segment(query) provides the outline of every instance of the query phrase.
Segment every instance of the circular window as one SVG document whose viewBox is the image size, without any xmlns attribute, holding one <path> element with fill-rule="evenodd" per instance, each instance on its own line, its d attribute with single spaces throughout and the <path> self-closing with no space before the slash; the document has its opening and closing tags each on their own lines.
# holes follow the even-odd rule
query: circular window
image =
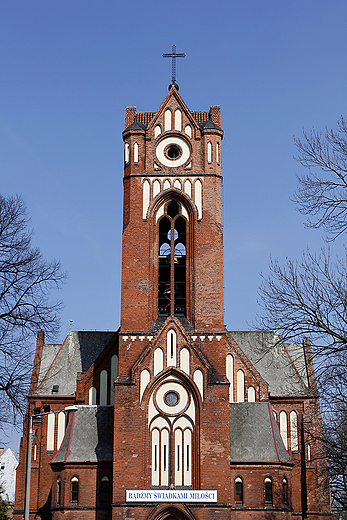
<svg viewBox="0 0 347 520">
<path fill-rule="evenodd" d="M 165 403 L 169 406 L 174 406 L 178 403 L 179 399 L 179 395 L 175 392 L 174 391 L 170 391 L 165 395 L 164 399 Z"/>
<path fill-rule="evenodd" d="M 158 143 L 156 147 L 156 156 L 159 161 L 165 166 L 172 167 L 176 167 L 181 166 L 189 159 L 190 155 L 190 147 L 186 141 L 182 137 L 174 136 L 167 136 Z"/>
<path fill-rule="evenodd" d="M 178 146 L 174 145 L 170 145 L 167 149 L 166 152 L 169 159 L 174 160 L 178 158 L 181 154 L 181 151 Z"/>
</svg>

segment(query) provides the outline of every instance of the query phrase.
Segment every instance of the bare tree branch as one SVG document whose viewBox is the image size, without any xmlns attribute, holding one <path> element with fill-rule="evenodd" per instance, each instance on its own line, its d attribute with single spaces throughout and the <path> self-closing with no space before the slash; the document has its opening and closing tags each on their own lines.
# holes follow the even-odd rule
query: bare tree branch
<svg viewBox="0 0 347 520">
<path fill-rule="evenodd" d="M 347 230 L 347 126 L 342 116 L 338 123 L 337 131 L 326 129 L 324 134 L 318 132 L 313 129 L 309 134 L 303 131 L 303 139 L 294 139 L 299 153 L 297 159 L 301 164 L 309 169 L 309 174 L 298 176 L 298 188 L 293 200 L 302 214 L 307 216 L 306 226 L 313 228 L 323 228 L 327 233 L 327 240 L 333 240 Z"/>
<path fill-rule="evenodd" d="M 45 262 L 39 249 L 31 247 L 32 231 L 28 228 L 29 220 L 24 203 L 20 197 L 4 197 L 0 196 L 0 427 L 6 423 L 13 423 L 17 415 L 22 412 L 25 402 L 25 397 L 30 379 L 31 369 L 33 337 L 40 330 L 44 330 L 50 338 L 58 332 L 60 326 L 59 315 L 62 305 L 60 301 L 51 302 L 49 294 L 52 290 L 60 288 L 65 281 L 66 275 L 61 270 L 59 261 Z"/>
</svg>

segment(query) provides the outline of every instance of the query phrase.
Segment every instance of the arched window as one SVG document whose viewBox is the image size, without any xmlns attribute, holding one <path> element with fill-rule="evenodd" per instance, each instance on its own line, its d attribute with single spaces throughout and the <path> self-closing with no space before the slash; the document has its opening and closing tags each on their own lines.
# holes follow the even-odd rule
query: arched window
<svg viewBox="0 0 347 520">
<path fill-rule="evenodd" d="M 93 385 L 89 390 L 89 405 L 96 405 L 97 394 L 96 389 Z"/>
<path fill-rule="evenodd" d="M 161 133 L 161 127 L 158 125 L 156 125 L 154 130 L 155 138 L 157 138 Z"/>
<path fill-rule="evenodd" d="M 186 348 L 182 348 L 180 352 L 180 367 L 182 371 L 189 375 L 190 371 L 190 354 L 188 349 Z"/>
<path fill-rule="evenodd" d="M 33 460 L 36 461 L 37 459 L 37 446 L 35 443 L 34 447 L 33 456 Z"/>
<path fill-rule="evenodd" d="M 270 478 L 266 478 L 264 482 L 264 484 L 265 490 L 264 488 L 265 494 L 265 506 L 268 507 L 272 507 L 273 503 L 272 486 L 272 481 Z"/>
<path fill-rule="evenodd" d="M 171 201 L 166 208 L 166 215 L 159 222 L 159 247 L 158 314 L 160 316 L 167 316 L 171 314 L 178 316 L 186 316 L 186 249 L 187 245 L 186 232 L 186 219 L 179 212 L 180 206 L 176 201 Z"/>
<path fill-rule="evenodd" d="M 243 483 L 241 478 L 239 477 L 238 476 L 235 480 L 235 505 L 240 507 L 241 506 L 243 505 Z"/>
<path fill-rule="evenodd" d="M 207 158 L 209 163 L 213 162 L 212 161 L 212 144 L 213 143 L 209 142 L 207 144 Z"/>
<path fill-rule="evenodd" d="M 308 462 L 311 461 L 311 449 L 309 443 L 307 446 L 307 460 Z"/>
<path fill-rule="evenodd" d="M 248 389 L 248 402 L 255 402 L 255 390 L 253 386 L 250 386 Z"/>
<path fill-rule="evenodd" d="M 200 180 L 198 178 L 195 183 L 195 202 L 198 212 L 198 219 L 200 220 L 202 217 L 202 184 Z"/>
<path fill-rule="evenodd" d="M 171 112 L 168 108 L 165 112 L 164 121 L 164 125 L 165 131 L 167 131 L 171 130 L 171 124 L 172 117 Z"/>
<path fill-rule="evenodd" d="M 155 376 L 163 370 L 164 365 L 163 360 L 164 357 L 163 350 L 159 347 L 155 349 L 154 354 L 154 376 Z"/>
<path fill-rule="evenodd" d="M 157 178 L 153 183 L 153 198 L 155 198 L 160 192 L 160 182 Z"/>
<path fill-rule="evenodd" d="M 286 478 L 283 478 L 282 485 L 282 491 L 283 503 L 284 505 L 288 505 L 288 484 Z"/>
<path fill-rule="evenodd" d="M 154 391 L 149 401 L 148 416 L 151 444 L 151 476 L 152 486 L 168 487 L 172 485 L 182 487 L 189 487 L 193 485 L 194 477 L 194 436 L 196 405 L 191 394 L 184 384 L 177 378 L 169 376 Z"/>
<path fill-rule="evenodd" d="M 191 197 L 192 189 L 191 181 L 188 179 L 186 179 L 184 183 L 184 190 L 186 194 L 190 197 Z"/>
<path fill-rule="evenodd" d="M 135 142 L 134 145 L 134 163 L 138 163 L 139 153 L 139 147 L 137 142 Z"/>
<path fill-rule="evenodd" d="M 293 452 L 297 452 L 298 450 L 298 434 L 297 419 L 297 415 L 295 411 L 290 412 L 290 426 L 291 446 L 291 451 Z"/>
<path fill-rule="evenodd" d="M 127 164 L 129 163 L 130 153 L 130 147 L 129 143 L 125 143 L 124 152 L 124 158 L 125 164 Z"/>
<path fill-rule="evenodd" d="M 244 402 L 244 373 L 240 368 L 237 373 L 237 402 Z"/>
<path fill-rule="evenodd" d="M 286 449 L 288 449 L 288 444 L 287 425 L 287 415 L 285 411 L 281 411 L 280 414 L 280 433 L 284 444 Z"/>
<path fill-rule="evenodd" d="M 143 183 L 143 219 L 144 221 L 147 217 L 147 213 L 150 201 L 150 184 L 148 180 L 145 180 Z"/>
<path fill-rule="evenodd" d="M 48 414 L 47 433 L 47 451 L 54 451 L 54 444 L 55 424 L 55 414 L 52 412 Z"/>
<path fill-rule="evenodd" d="M 61 491 L 62 483 L 61 478 L 62 477 L 58 476 L 57 481 L 57 499 L 56 503 L 58 507 L 59 506 L 61 505 Z"/>
<path fill-rule="evenodd" d="M 180 180 L 176 179 L 174 182 L 174 187 L 181 190 L 181 184 Z"/>
<path fill-rule="evenodd" d="M 100 501 L 102 505 L 108 505 L 110 501 L 110 484 L 109 479 L 107 476 L 103 476 L 101 480 L 100 485 Z"/>
<path fill-rule="evenodd" d="M 186 125 L 185 128 L 185 134 L 189 136 L 191 139 L 192 135 L 192 129 L 190 125 Z"/>
<path fill-rule="evenodd" d="M 150 381 L 150 373 L 147 369 L 143 369 L 140 376 L 140 402 L 141 402 L 143 394 L 146 388 Z"/>
<path fill-rule="evenodd" d="M 62 411 L 58 413 L 58 423 L 57 442 L 57 450 L 59 450 L 63 439 L 65 434 L 65 413 Z"/>
<path fill-rule="evenodd" d="M 114 406 L 114 402 L 115 390 L 114 383 L 116 379 L 118 376 L 118 357 L 115 353 L 111 358 L 111 385 L 110 389 L 111 397 L 110 404 Z"/>
<path fill-rule="evenodd" d="M 230 384 L 229 387 L 229 401 L 230 403 L 234 402 L 233 377 L 233 372 L 234 368 L 233 357 L 230 353 L 226 357 L 226 376 Z"/>
<path fill-rule="evenodd" d="M 79 494 L 79 481 L 77 477 L 73 477 L 71 480 L 71 505 L 76 505 L 78 504 Z"/>
<path fill-rule="evenodd" d="M 177 131 L 181 131 L 182 129 L 182 114 L 180 110 L 178 108 L 175 112 L 175 130 Z"/>
<path fill-rule="evenodd" d="M 217 142 L 216 145 L 216 161 L 218 165 L 220 162 L 220 157 L 219 142 Z"/>
<path fill-rule="evenodd" d="M 108 404 L 107 400 L 107 396 L 108 392 L 107 391 L 108 375 L 106 370 L 102 370 L 100 373 L 100 405 L 106 405 Z"/>
<path fill-rule="evenodd" d="M 201 397 L 202 401 L 203 399 L 204 394 L 203 391 L 203 374 L 201 370 L 200 369 L 196 369 L 194 373 L 193 378 L 196 385 L 199 390 Z"/>
</svg>

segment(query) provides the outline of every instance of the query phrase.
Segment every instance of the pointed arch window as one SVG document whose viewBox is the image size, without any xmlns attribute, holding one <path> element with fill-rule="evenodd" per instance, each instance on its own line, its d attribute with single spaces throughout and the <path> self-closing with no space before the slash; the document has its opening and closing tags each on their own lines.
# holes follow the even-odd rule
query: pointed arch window
<svg viewBox="0 0 347 520">
<path fill-rule="evenodd" d="M 171 130 L 172 115 L 170 110 L 168 109 L 165 111 L 164 124 L 165 131 Z"/>
<path fill-rule="evenodd" d="M 237 402 L 244 402 L 244 374 L 243 370 L 239 369 L 237 373 Z"/>
<path fill-rule="evenodd" d="M 265 506 L 268 507 L 272 507 L 273 505 L 272 483 L 272 481 L 270 478 L 266 478 L 264 482 L 265 500 Z"/>
<path fill-rule="evenodd" d="M 62 477 L 58 476 L 57 481 L 57 499 L 56 503 L 58 507 L 59 506 L 61 505 L 61 491 L 62 483 L 61 478 Z"/>
<path fill-rule="evenodd" d="M 139 147 L 137 142 L 135 142 L 134 145 L 134 163 L 138 163 L 139 153 Z"/>
<path fill-rule="evenodd" d="M 293 452 L 297 452 L 298 450 L 298 435 L 297 418 L 297 414 L 295 411 L 291 411 L 290 416 L 290 426 L 291 446 L 291 451 Z"/>
<path fill-rule="evenodd" d="M 130 147 L 129 143 L 125 143 L 124 152 L 124 160 L 125 164 L 127 164 L 129 163 L 130 155 Z"/>
<path fill-rule="evenodd" d="M 283 478 L 282 485 L 283 505 L 288 505 L 288 484 L 286 478 Z"/>
<path fill-rule="evenodd" d="M 170 201 L 166 209 L 166 215 L 159 221 L 159 252 L 158 287 L 158 316 L 167 316 L 171 314 L 178 316 L 186 316 L 186 277 L 186 268 L 187 264 L 186 260 L 187 252 L 186 250 L 187 240 L 186 220 L 180 212 L 180 205 L 175 201 Z"/>
<path fill-rule="evenodd" d="M 108 505 L 110 501 L 110 482 L 108 477 L 104 476 L 101 480 L 100 485 L 100 501 L 102 505 Z"/>
<path fill-rule="evenodd" d="M 288 444 L 287 425 L 287 415 L 285 411 L 281 411 L 280 414 L 280 433 L 284 444 L 286 449 L 288 449 Z"/>
<path fill-rule="evenodd" d="M 208 162 L 211 163 L 212 161 L 212 143 L 210 142 L 208 142 L 207 147 L 207 154 Z"/>
<path fill-rule="evenodd" d="M 178 108 L 175 112 L 175 130 L 180 131 L 182 130 L 182 114 L 180 110 Z"/>
<path fill-rule="evenodd" d="M 242 507 L 243 503 L 243 482 L 241 478 L 239 477 L 238 476 L 235 480 L 235 505 L 239 507 Z"/>
<path fill-rule="evenodd" d="M 79 481 L 77 477 L 73 477 L 71 481 L 71 505 L 76 505 L 78 504 L 79 494 Z"/>
<path fill-rule="evenodd" d="M 108 394 L 108 375 L 106 370 L 102 370 L 99 377 L 100 383 L 100 405 L 106 405 L 108 404 L 107 400 Z"/>
<path fill-rule="evenodd" d="M 97 393 L 96 389 L 93 385 L 89 390 L 89 399 L 88 404 L 91 405 L 96 405 Z"/>
<path fill-rule="evenodd" d="M 196 406 L 190 393 L 177 379 L 169 378 L 156 390 L 150 399 L 149 406 L 149 417 L 151 448 L 151 486 L 167 488 L 172 485 L 182 487 L 189 487 L 193 485 L 194 477 L 194 439 Z"/>
<path fill-rule="evenodd" d="M 161 129 L 160 125 L 156 125 L 154 130 L 155 138 L 157 138 L 161 133 Z"/>
<path fill-rule="evenodd" d="M 229 401 L 230 403 L 234 402 L 233 380 L 233 364 L 234 366 L 233 358 L 232 354 L 228 354 L 226 357 L 226 375 L 229 382 L 230 383 L 229 388 Z"/>
</svg>

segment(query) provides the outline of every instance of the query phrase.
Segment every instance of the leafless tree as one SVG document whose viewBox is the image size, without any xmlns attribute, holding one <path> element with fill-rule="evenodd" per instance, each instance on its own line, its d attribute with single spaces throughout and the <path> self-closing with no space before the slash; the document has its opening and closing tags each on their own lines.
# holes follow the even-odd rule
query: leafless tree
<svg viewBox="0 0 347 520">
<path fill-rule="evenodd" d="M 13 197 L 4 197 L 0 195 L 0 427 L 7 423 L 14 424 L 18 412 L 22 412 L 32 368 L 32 348 L 37 330 L 44 330 L 50 337 L 59 330 L 59 313 L 61 309 L 61 301 L 51 302 L 49 296 L 51 290 L 60 288 L 65 280 L 65 276 L 58 261 L 46 262 L 42 257 L 40 250 L 32 246 L 32 232 L 29 227 L 29 219 L 24 202 L 19 196 Z"/>
<path fill-rule="evenodd" d="M 283 266 L 276 260 L 270 261 L 270 274 L 264 277 L 259 292 L 263 311 L 256 326 L 268 329 L 277 328 L 283 340 L 289 342 L 300 342 L 304 336 L 310 337 L 316 369 L 316 377 L 323 416 L 323 438 L 325 449 L 329 469 L 334 511 L 338 518 L 347 518 L 347 326 L 347 250 L 339 258 L 331 254 L 331 248 L 324 247 L 318 255 L 307 250 L 299 260 L 287 259 Z M 303 139 L 294 139 L 298 150 L 298 160 L 309 172 L 298 177 L 298 189 L 293 199 L 301 213 L 307 216 L 306 228 L 322 228 L 326 233 L 325 240 L 332 242 L 347 231 L 347 125 L 341 116 L 336 131 L 327 129 L 322 134 L 313 129 L 310 133 L 303 132 Z"/>
<path fill-rule="evenodd" d="M 309 169 L 309 173 L 298 177 L 298 189 L 293 199 L 301 213 L 307 216 L 306 226 L 316 228 L 322 227 L 327 233 L 327 240 L 333 240 L 347 230 L 347 126 L 342 116 L 335 131 L 326 129 L 324 134 L 318 132 L 313 129 L 310 133 L 303 132 L 303 139 L 294 139 L 299 153 L 297 158 L 300 163 Z"/>
</svg>

